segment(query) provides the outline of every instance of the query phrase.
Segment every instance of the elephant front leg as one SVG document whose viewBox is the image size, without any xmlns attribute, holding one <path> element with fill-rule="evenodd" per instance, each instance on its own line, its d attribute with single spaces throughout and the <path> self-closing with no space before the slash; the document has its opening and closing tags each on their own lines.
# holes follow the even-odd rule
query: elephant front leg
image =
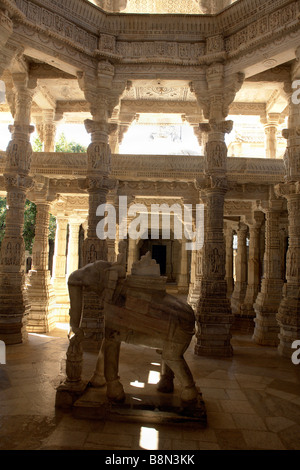
<svg viewBox="0 0 300 470">
<path fill-rule="evenodd" d="M 119 380 L 119 374 L 118 376 L 119 366 L 119 359 L 120 349 L 121 343 L 113 340 L 105 339 L 104 358 L 104 373 L 106 381 L 107 387 L 107 398 L 112 401 L 117 402 L 123 402 L 125 399 L 125 395 L 123 387 Z"/>
</svg>

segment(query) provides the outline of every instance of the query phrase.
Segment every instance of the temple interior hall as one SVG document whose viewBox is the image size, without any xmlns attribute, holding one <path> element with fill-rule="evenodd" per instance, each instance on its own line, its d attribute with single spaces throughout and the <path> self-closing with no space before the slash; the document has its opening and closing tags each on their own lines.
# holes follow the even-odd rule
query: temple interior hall
<svg viewBox="0 0 300 470">
<path fill-rule="evenodd" d="M 0 0 L 0 450 L 198 451 L 205 450 L 300 450 L 300 0 L 73 0 Z M 126 396 L 140 411 L 144 404 L 162 403 L 162 417 L 150 408 L 139 414 L 122 407 Z M 121 416 L 108 413 L 114 400 L 121 409 Z M 106 403 L 101 410 L 91 396 Z M 173 418 L 180 408 L 181 420 Z M 167 379 L 173 383 L 162 390 Z M 204 414 L 197 421 L 200 406 Z"/>
</svg>

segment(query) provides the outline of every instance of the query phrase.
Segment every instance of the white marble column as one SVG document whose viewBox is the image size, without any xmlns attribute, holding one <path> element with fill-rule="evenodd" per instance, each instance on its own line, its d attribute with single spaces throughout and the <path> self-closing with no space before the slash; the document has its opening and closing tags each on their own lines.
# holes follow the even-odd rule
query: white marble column
<svg viewBox="0 0 300 470">
<path fill-rule="evenodd" d="M 237 254 L 235 260 L 235 265 L 236 279 L 233 293 L 231 299 L 232 314 L 239 315 L 241 307 L 245 297 L 247 286 L 247 246 L 246 244 L 248 229 L 247 225 L 241 222 L 237 231 L 237 237 L 238 241 Z"/>
<path fill-rule="evenodd" d="M 229 226 L 227 226 L 225 230 L 226 255 L 226 270 L 227 292 L 227 296 L 230 298 L 233 292 L 234 287 L 233 268 L 233 229 Z"/>
<path fill-rule="evenodd" d="M 71 273 L 78 269 L 79 263 L 79 232 L 81 224 L 81 220 L 75 217 L 69 217 L 69 235 L 68 244 L 67 267 L 67 279 Z"/>
<path fill-rule="evenodd" d="M 276 317 L 282 297 L 283 279 L 281 267 L 281 255 L 279 226 L 281 213 L 284 208 L 283 200 L 273 198 L 262 206 L 266 217 L 264 262 L 261 289 L 257 297 L 254 307 L 256 313 L 255 324 L 253 339 L 256 343 L 269 346 L 276 346 L 279 342 L 279 326 Z"/>
<path fill-rule="evenodd" d="M 227 293 L 227 283 L 225 277 L 226 250 L 223 230 L 224 208 L 225 195 L 228 189 L 227 172 L 227 147 L 224 136 L 232 130 L 233 122 L 226 120 L 229 113 L 229 107 L 242 84 L 244 78 L 242 74 L 227 75 L 224 65 L 220 63 L 212 63 L 207 67 L 205 80 L 190 84 L 195 94 L 197 99 L 203 110 L 204 118 L 210 121 L 205 125 L 201 125 L 201 130 L 206 130 L 208 137 L 205 152 L 204 174 L 205 178 L 200 188 L 201 199 L 205 202 L 206 208 L 204 230 L 204 245 L 201 251 L 201 258 L 200 294 L 196 309 L 197 332 L 196 337 L 195 354 L 210 356 L 231 356 L 233 352 L 231 342 L 231 329 L 233 318 Z M 220 36 L 218 46 L 218 52 L 224 53 L 224 41 Z M 211 41 L 207 39 L 207 50 L 214 46 Z"/>
<path fill-rule="evenodd" d="M 67 288 L 66 265 L 67 232 L 68 220 L 66 216 L 56 215 L 56 228 L 55 247 L 53 261 L 53 283 L 55 292 L 57 309 L 57 321 L 64 322 L 69 321 L 69 296 Z"/>
<path fill-rule="evenodd" d="M 252 221 L 249 225 L 249 250 L 247 276 L 247 287 L 245 297 L 240 309 L 239 324 L 239 329 L 245 331 L 252 333 L 254 328 L 254 319 L 255 317 L 254 304 L 260 289 L 261 274 L 260 259 L 260 234 L 261 226 L 264 220 L 263 212 L 255 211 L 252 217 Z"/>
<path fill-rule="evenodd" d="M 179 294 L 183 294 L 188 293 L 189 280 L 188 265 L 188 252 L 186 249 L 186 245 L 187 239 L 183 238 L 180 245 L 181 245 L 180 258 L 180 270 L 177 277 L 177 286 L 178 292 Z"/>
<path fill-rule="evenodd" d="M 139 259 L 138 240 L 136 240 L 132 238 L 129 237 L 128 244 L 128 249 L 127 268 L 127 273 L 130 275 L 133 264 Z"/>
<path fill-rule="evenodd" d="M 284 159 L 285 161 L 285 183 L 278 185 L 275 193 L 287 199 L 289 241 L 286 262 L 286 282 L 283 289 L 283 296 L 278 310 L 277 319 L 280 329 L 278 350 L 280 355 L 291 358 L 292 350 L 292 343 L 300 338 L 300 291 L 299 287 L 300 283 L 300 136 L 299 132 L 300 122 L 300 106 L 293 98 L 291 83 L 287 83 L 285 89 L 289 98 L 289 114 L 288 129 L 283 131 L 283 135 L 287 140 L 287 148 Z M 296 60 L 292 66 L 291 81 L 300 80 L 300 46 L 296 51 Z"/>
<path fill-rule="evenodd" d="M 46 333 L 55 327 L 56 321 L 56 301 L 53 287 L 51 280 L 50 272 L 48 269 L 49 243 L 48 238 L 49 233 L 50 205 L 52 203 L 45 198 L 44 202 L 40 199 L 36 201 L 37 215 L 36 213 L 35 235 L 32 253 L 33 262 L 31 270 L 29 272 L 27 289 L 30 306 L 30 313 L 28 317 L 28 323 L 27 328 L 29 332 L 42 333 Z"/>
<path fill-rule="evenodd" d="M 98 207 L 106 203 L 108 193 L 116 188 L 117 182 L 111 178 L 111 151 L 109 143 L 109 137 L 116 129 L 116 124 L 109 123 L 115 107 L 119 104 L 120 98 L 128 82 L 115 80 L 115 66 L 106 60 L 99 60 L 96 74 L 88 75 L 88 72 L 78 73 L 78 79 L 79 85 L 82 90 L 89 105 L 92 118 L 84 121 L 85 128 L 92 138 L 87 150 L 87 175 L 85 184 L 89 197 L 88 223 L 87 236 L 84 242 L 84 264 L 108 259 L 108 251 L 107 240 L 99 238 L 97 234 L 97 226 L 101 219 L 97 214 Z M 101 300 L 97 294 L 84 294 L 82 327 L 85 332 L 85 346 L 98 351 L 104 335 L 104 319 Z"/>
<path fill-rule="evenodd" d="M 55 115 L 55 111 L 50 109 L 51 110 L 43 110 L 43 136 L 44 148 L 44 152 L 54 152 L 55 150 L 55 144 L 56 128 Z"/>
<path fill-rule="evenodd" d="M 265 142 L 266 158 L 270 158 L 275 159 L 277 156 L 277 135 L 280 118 L 280 114 L 276 113 L 270 113 L 264 118 L 260 120 L 264 126 L 265 136 Z"/>
<path fill-rule="evenodd" d="M 26 72 L 13 75 L 15 98 L 15 107 L 14 124 L 8 127 L 12 136 L 7 148 L 7 156 L 4 177 L 5 186 L 7 193 L 7 209 L 5 235 L 1 245 L 0 262 L 0 339 L 7 344 L 18 344 L 27 338 L 26 326 L 30 307 L 25 286 L 24 266 L 25 262 L 25 246 L 23 236 L 24 214 L 27 193 L 33 186 L 33 180 L 29 173 L 31 165 L 32 149 L 30 142 L 30 135 L 35 128 L 30 125 L 31 119 L 31 106 L 36 83 L 31 83 Z"/>
</svg>

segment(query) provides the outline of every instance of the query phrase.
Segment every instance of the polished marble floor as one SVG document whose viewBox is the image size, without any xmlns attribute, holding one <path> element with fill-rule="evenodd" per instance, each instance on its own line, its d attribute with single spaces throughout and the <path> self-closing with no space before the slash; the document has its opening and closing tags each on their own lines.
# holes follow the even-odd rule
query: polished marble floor
<svg viewBox="0 0 300 470">
<path fill-rule="evenodd" d="M 205 400 L 208 421 L 206 429 L 176 424 L 168 425 L 150 423 L 122 422 L 75 419 L 70 412 L 54 409 L 56 388 L 64 377 L 65 357 L 68 342 L 65 324 L 58 327 L 48 335 L 29 334 L 27 343 L 6 347 L 6 365 L 0 365 L 0 450 L 166 450 L 300 450 L 300 365 L 295 365 L 288 359 L 279 357 L 275 348 L 263 347 L 254 344 L 249 335 L 237 335 L 233 337 L 234 357 L 219 359 L 197 357 L 193 353 L 193 344 L 185 355 Z M 159 371 L 159 356 L 156 351 L 123 344 L 121 351 L 120 375 L 126 391 L 141 390 L 154 391 Z M 92 373 L 96 358 L 95 353 L 85 352 L 84 359 L 86 379 Z"/>
</svg>

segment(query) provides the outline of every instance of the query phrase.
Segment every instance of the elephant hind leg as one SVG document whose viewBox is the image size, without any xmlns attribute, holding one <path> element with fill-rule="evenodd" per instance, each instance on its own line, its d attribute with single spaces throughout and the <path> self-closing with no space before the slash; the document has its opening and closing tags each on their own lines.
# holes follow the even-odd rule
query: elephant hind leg
<svg viewBox="0 0 300 470">
<path fill-rule="evenodd" d="M 125 399 L 125 395 L 123 387 L 119 380 L 118 372 L 119 366 L 119 358 L 121 342 L 105 339 L 104 358 L 104 373 L 106 381 L 107 389 L 107 398 L 112 401 L 122 403 Z"/>
<path fill-rule="evenodd" d="M 97 360 L 96 367 L 93 376 L 90 381 L 91 386 L 99 388 L 105 386 L 106 382 L 106 380 L 104 374 L 104 357 L 105 339 L 103 339 L 101 345 L 101 346 Z"/>
<path fill-rule="evenodd" d="M 164 393 L 172 393 L 174 390 L 174 373 L 166 363 L 163 359 L 162 361 L 161 372 L 161 377 L 158 383 L 157 388 L 158 391 Z"/>
<path fill-rule="evenodd" d="M 185 349 L 182 344 L 172 343 L 167 342 L 165 345 L 162 354 L 162 359 L 166 362 L 167 366 L 171 369 L 182 385 L 183 389 L 181 395 L 182 401 L 187 402 L 197 401 L 198 392 L 191 372 L 183 356 Z"/>
</svg>

